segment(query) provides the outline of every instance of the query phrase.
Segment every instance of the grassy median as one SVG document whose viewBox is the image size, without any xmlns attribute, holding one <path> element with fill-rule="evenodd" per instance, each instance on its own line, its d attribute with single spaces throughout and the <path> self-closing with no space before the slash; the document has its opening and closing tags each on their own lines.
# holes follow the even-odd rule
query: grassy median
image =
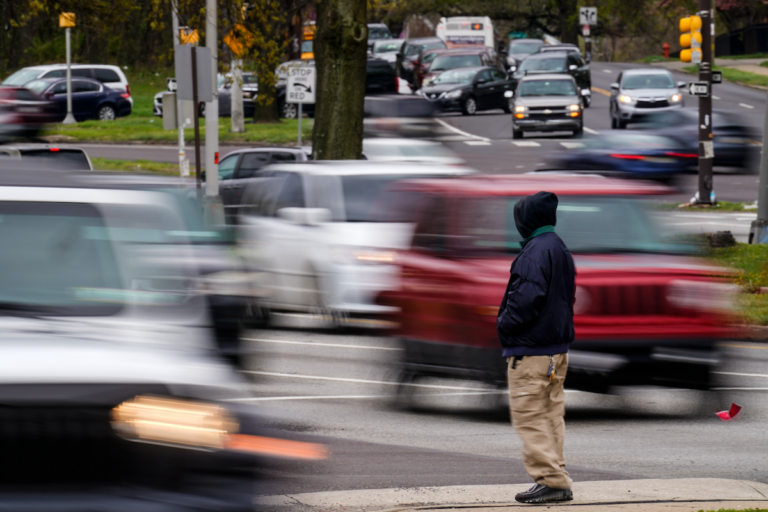
<svg viewBox="0 0 768 512">
<path fill-rule="evenodd" d="M 167 90 L 166 77 L 173 76 L 171 72 L 126 71 L 134 103 L 133 110 L 130 116 L 112 121 L 86 121 L 71 125 L 50 125 L 42 135 L 64 141 L 175 143 L 177 139 L 177 130 L 164 130 L 161 117 L 153 116 L 153 101 L 155 93 Z M 245 133 L 231 133 L 231 118 L 219 118 L 219 140 L 223 143 L 286 144 L 296 144 L 298 135 L 298 120 L 282 120 L 276 123 L 255 124 L 250 120 L 246 120 Z M 303 119 L 302 124 L 302 136 L 304 140 L 311 140 L 313 119 Z M 185 129 L 185 138 L 188 143 L 194 142 L 194 129 Z M 200 131 L 202 141 L 205 133 L 204 119 L 200 118 Z"/>
<path fill-rule="evenodd" d="M 724 80 L 746 85 L 767 87 L 768 83 L 768 76 L 758 74 L 740 70 L 734 68 L 728 67 L 713 66 L 713 70 L 717 70 L 721 71 Z M 698 75 L 699 71 L 697 64 L 683 68 L 685 71 L 691 74 Z"/>
<path fill-rule="evenodd" d="M 768 294 L 762 292 L 768 285 L 768 246 L 738 243 L 734 246 L 723 248 L 709 248 L 705 253 L 705 257 L 715 265 L 731 268 L 737 272 L 733 282 L 739 286 L 742 292 L 737 297 L 737 313 L 745 323 L 755 325 L 768 325 Z"/>
</svg>

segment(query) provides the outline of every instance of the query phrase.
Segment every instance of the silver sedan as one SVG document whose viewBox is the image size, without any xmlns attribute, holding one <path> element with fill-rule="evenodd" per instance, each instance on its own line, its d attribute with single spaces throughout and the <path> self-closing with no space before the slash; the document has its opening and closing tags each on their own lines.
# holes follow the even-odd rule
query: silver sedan
<svg viewBox="0 0 768 512">
<path fill-rule="evenodd" d="M 638 122 L 649 115 L 669 110 L 681 108 L 684 106 L 684 100 L 680 88 L 685 86 L 684 82 L 675 82 L 671 73 L 666 70 L 642 69 L 624 71 L 620 73 L 616 83 L 611 84 L 610 114 L 612 128 L 625 128 L 629 122 Z"/>
</svg>

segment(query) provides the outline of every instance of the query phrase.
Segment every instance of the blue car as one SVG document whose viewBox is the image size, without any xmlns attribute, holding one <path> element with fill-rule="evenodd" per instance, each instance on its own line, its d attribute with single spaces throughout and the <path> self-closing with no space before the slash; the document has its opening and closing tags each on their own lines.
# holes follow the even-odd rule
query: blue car
<svg viewBox="0 0 768 512">
<path fill-rule="evenodd" d="M 72 109 L 75 119 L 79 121 L 90 119 L 107 120 L 113 120 L 119 117 L 130 115 L 132 106 L 129 100 L 130 95 L 122 91 L 113 90 L 101 83 L 92 79 L 72 77 Z M 67 82 L 65 78 L 45 78 L 31 81 L 24 86 L 53 104 L 53 120 L 58 123 L 65 118 L 67 111 Z"/>
<path fill-rule="evenodd" d="M 636 178 L 667 182 L 672 181 L 676 176 L 687 172 L 688 168 L 696 163 L 698 155 L 671 138 L 639 132 L 629 132 L 603 134 L 584 140 L 582 148 L 558 152 L 549 158 L 547 168 L 551 170 L 586 171 L 628 178 Z"/>
</svg>

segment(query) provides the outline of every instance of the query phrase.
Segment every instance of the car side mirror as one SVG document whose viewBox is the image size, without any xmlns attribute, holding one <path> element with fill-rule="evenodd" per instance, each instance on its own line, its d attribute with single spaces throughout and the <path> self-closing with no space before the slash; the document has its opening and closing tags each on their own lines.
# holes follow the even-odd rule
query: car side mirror
<svg viewBox="0 0 768 512">
<path fill-rule="evenodd" d="M 619 84 L 617 83 L 612 83 L 610 86 L 611 90 L 619 91 Z"/>
<path fill-rule="evenodd" d="M 282 208 L 277 211 L 277 216 L 282 219 L 295 224 L 307 226 L 317 226 L 331 221 L 331 211 L 324 208 Z"/>
<path fill-rule="evenodd" d="M 591 90 L 589 89 L 582 89 L 581 91 L 581 95 L 584 97 L 591 96 Z"/>
<path fill-rule="evenodd" d="M 685 88 L 686 86 L 686 82 L 680 81 L 678 82 L 677 83 L 677 87 L 680 88 Z"/>
<path fill-rule="evenodd" d="M 571 71 L 573 71 L 577 69 L 579 67 L 576 65 L 573 64 L 569 65 L 568 69 Z"/>
<path fill-rule="evenodd" d="M 514 92 L 510 90 L 506 90 L 508 91 L 505 91 L 504 96 L 506 98 L 513 98 L 514 96 Z"/>
</svg>

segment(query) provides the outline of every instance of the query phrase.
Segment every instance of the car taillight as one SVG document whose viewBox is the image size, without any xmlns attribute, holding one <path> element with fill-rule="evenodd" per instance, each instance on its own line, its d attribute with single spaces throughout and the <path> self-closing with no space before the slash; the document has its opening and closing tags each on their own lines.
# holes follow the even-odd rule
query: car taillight
<svg viewBox="0 0 768 512">
<path fill-rule="evenodd" d="M 690 153 L 667 152 L 666 152 L 666 155 L 675 157 L 686 158 L 698 158 L 698 154 Z"/>
<path fill-rule="evenodd" d="M 130 87 L 129 84 L 126 84 L 126 93 L 129 97 L 131 95 L 130 91 Z"/>
<path fill-rule="evenodd" d="M 646 157 L 639 155 L 616 154 L 615 154 L 610 154 L 611 157 L 620 159 L 635 160 L 642 160 Z"/>
<path fill-rule="evenodd" d="M 122 97 L 126 99 L 129 99 L 130 98 L 130 94 L 126 93 L 122 93 L 124 94 L 121 94 L 121 98 Z"/>
<path fill-rule="evenodd" d="M 50 148 L 51 153 L 52 152 L 56 152 L 60 151 L 59 148 Z"/>
</svg>

